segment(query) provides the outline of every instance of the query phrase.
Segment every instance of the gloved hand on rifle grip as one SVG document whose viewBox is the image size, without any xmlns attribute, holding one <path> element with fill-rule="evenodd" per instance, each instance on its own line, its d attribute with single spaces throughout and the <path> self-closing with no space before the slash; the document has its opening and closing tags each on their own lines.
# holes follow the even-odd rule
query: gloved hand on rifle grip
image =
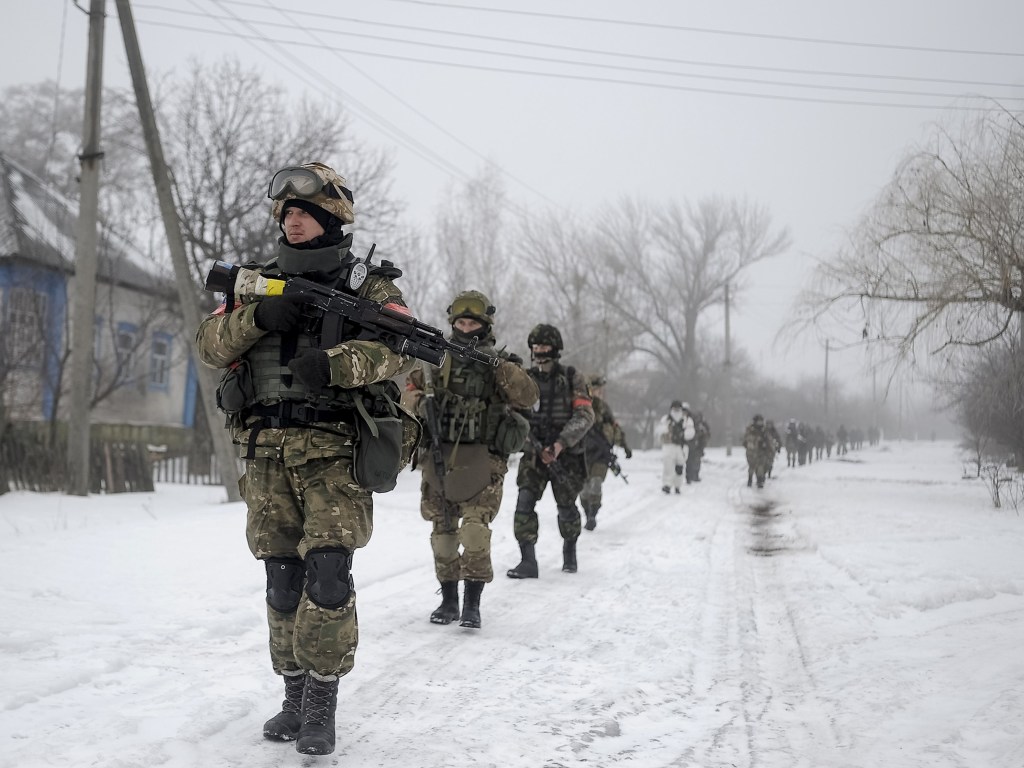
<svg viewBox="0 0 1024 768">
<path fill-rule="evenodd" d="M 253 317 L 256 327 L 269 332 L 286 332 L 298 325 L 302 318 L 302 297 L 293 295 L 270 296 L 262 300 L 257 304 Z"/>
<path fill-rule="evenodd" d="M 312 390 L 319 390 L 329 385 L 331 380 L 331 371 L 329 355 L 321 349 L 306 352 L 290 361 L 287 366 L 299 380 Z"/>
</svg>

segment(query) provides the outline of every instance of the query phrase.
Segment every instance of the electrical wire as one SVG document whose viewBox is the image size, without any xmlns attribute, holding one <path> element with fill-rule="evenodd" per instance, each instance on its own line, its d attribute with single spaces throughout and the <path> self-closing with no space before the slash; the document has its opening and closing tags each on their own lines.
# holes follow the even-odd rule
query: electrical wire
<svg viewBox="0 0 1024 768">
<path fill-rule="evenodd" d="M 810 44 L 840 46 L 946 54 L 1024 58 L 1024 52 L 1014 52 L 905 45 L 845 40 L 750 32 L 630 20 L 580 16 L 515 9 L 470 6 L 431 0 L 383 0 L 391 2 L 433 7 L 440 7 L 468 11 L 515 15 L 652 29 L 691 32 L 714 35 L 773 40 Z"/>
<path fill-rule="evenodd" d="M 490 162 L 506 177 L 543 200 L 550 205 L 557 206 L 555 202 L 544 194 L 496 163 L 490 160 L 469 144 L 405 100 L 373 76 L 344 57 L 335 49 L 332 54 L 341 61 L 353 69 L 419 117 L 430 124 L 461 146 L 485 162 Z M 276 11 L 292 24 L 289 15 L 264 0 L 264 7 L 268 10 Z M 315 33 L 306 31 L 317 43 L 322 43 Z M 223 0 L 214 0 L 220 5 Z"/>
<path fill-rule="evenodd" d="M 355 24 L 472 39 L 575 53 L 689 66 L 737 70 L 747 70 L 778 73 L 842 78 L 887 80 L 978 87 L 1023 88 L 1024 84 L 1017 82 L 984 81 L 937 77 L 928 77 L 882 73 L 864 73 L 762 65 L 750 65 L 649 55 L 542 42 L 429 27 L 368 20 L 328 13 L 290 9 L 288 14 L 293 17 L 307 17 L 342 22 L 347 25 Z M 140 7 L 172 13 L 191 15 L 201 15 L 194 12 L 141 2 Z M 257 8 L 265 7 L 249 0 L 219 0 L 223 4 Z"/>
<path fill-rule="evenodd" d="M 328 88 L 343 97 L 352 110 L 380 131 L 389 136 L 443 172 L 464 179 L 468 178 L 460 169 L 373 110 L 344 90 L 335 82 L 314 69 L 308 68 L 300 69 L 281 57 L 270 54 L 251 41 L 257 40 L 276 49 L 282 41 L 273 40 L 261 34 L 243 35 L 236 33 L 219 33 L 213 30 L 193 30 L 229 36 L 244 40 L 256 47 L 259 53 L 273 60 L 284 69 L 304 81 L 312 78 L 318 80 Z M 244 25 L 249 26 L 245 20 L 236 16 L 236 20 Z M 188 0 L 192 5 L 198 7 L 195 0 Z"/>
<path fill-rule="evenodd" d="M 639 86 L 665 90 L 794 102 L 854 106 L 879 107 L 913 109 L 965 111 L 977 111 L 975 107 L 953 104 L 916 104 L 901 102 L 867 101 L 844 99 L 835 99 L 696 87 L 636 80 L 619 79 L 545 71 L 524 70 L 475 64 L 464 64 L 397 54 L 388 54 L 377 51 L 363 51 L 348 49 L 346 53 L 400 61 L 489 72 L 632 86 Z M 247 35 L 235 32 L 226 33 L 205 28 L 139 19 L 139 23 L 148 25 L 237 38 L 243 40 L 259 40 L 276 45 L 285 45 L 328 50 L 335 50 L 332 46 L 311 43 L 307 40 L 300 41 L 270 38 L 263 34 Z M 949 98 L 960 98 L 985 99 L 998 102 L 999 100 L 983 94 L 929 94 Z M 779 83 L 778 87 L 790 87 L 791 83 Z"/>
</svg>

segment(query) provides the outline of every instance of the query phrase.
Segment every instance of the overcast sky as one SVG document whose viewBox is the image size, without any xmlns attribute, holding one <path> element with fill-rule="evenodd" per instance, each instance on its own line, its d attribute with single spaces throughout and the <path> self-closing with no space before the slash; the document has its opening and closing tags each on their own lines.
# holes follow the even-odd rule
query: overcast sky
<svg viewBox="0 0 1024 768">
<path fill-rule="evenodd" d="M 214 62 L 227 51 L 286 86 L 344 102 L 362 139 L 393 151 L 397 192 L 408 202 L 410 215 L 427 227 L 434 201 L 450 184 L 477 174 L 485 160 L 498 164 L 515 201 L 538 211 L 547 206 L 585 214 L 624 196 L 679 202 L 714 195 L 750 199 L 768 207 L 778 225 L 790 227 L 794 244 L 789 254 L 755 269 L 733 316 L 734 339 L 775 377 L 823 373 L 823 342 L 809 337 L 788 348 L 772 343 L 814 258 L 828 255 L 928 126 L 957 108 L 986 105 L 973 94 L 993 97 L 1018 110 L 1024 98 L 1024 4 L 1013 0 L 865 0 L 842 4 L 792 0 L 719 2 L 574 0 L 501 0 L 446 2 L 391 0 L 340 3 L 327 0 L 165 0 L 132 3 L 149 74 L 186 70 L 191 58 Z M 0 36 L 0 85 L 58 79 L 64 88 L 81 88 L 85 81 L 87 16 L 67 0 L 9 3 Z M 107 0 L 105 84 L 130 84 L 114 2 Z M 831 355 L 830 375 L 853 380 L 863 357 L 857 349 Z M 401 266 L 416 269 L 413 256 Z"/>
</svg>

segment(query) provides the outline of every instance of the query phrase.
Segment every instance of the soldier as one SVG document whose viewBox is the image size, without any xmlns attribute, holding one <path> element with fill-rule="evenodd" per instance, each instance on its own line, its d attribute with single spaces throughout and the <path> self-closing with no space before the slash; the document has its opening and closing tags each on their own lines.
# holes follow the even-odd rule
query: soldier
<svg viewBox="0 0 1024 768">
<path fill-rule="evenodd" d="M 693 415 L 695 435 L 688 447 L 685 469 L 685 476 L 687 484 L 700 481 L 700 472 L 704 450 L 710 439 L 710 428 L 701 411 L 695 411 Z"/>
<path fill-rule="evenodd" d="M 581 531 L 580 514 L 575 502 L 588 476 L 581 441 L 594 422 L 594 412 L 584 379 L 571 367 L 563 367 L 558 361 L 564 345 L 559 330 L 552 325 L 539 324 L 527 335 L 533 365 L 527 373 L 538 383 L 540 398 L 531 415 L 530 435 L 520 462 L 517 481 L 519 491 L 514 518 L 514 532 L 521 551 L 521 562 L 506 573 L 510 579 L 538 578 L 535 544 L 538 538 L 538 518 L 534 508 L 550 481 L 557 508 L 559 531 L 563 540 L 563 572 L 573 573 L 577 571 L 576 543 Z"/>
<path fill-rule="evenodd" d="M 479 605 L 483 586 L 493 580 L 490 525 L 499 511 L 509 454 L 520 450 L 529 430 L 529 422 L 513 409 L 530 409 L 538 399 L 538 387 L 516 358 L 501 351 L 502 363 L 496 368 L 468 360 L 463 362 L 449 357 L 443 367 L 426 366 L 413 371 L 408 380 L 409 402 L 425 425 L 424 446 L 422 453 L 421 515 L 432 524 L 430 541 L 443 602 L 430 616 L 431 623 L 448 624 L 460 618 L 458 581 L 465 581 L 460 627 L 481 628 Z M 473 344 L 494 355 L 493 317 L 496 309 L 482 292 L 468 290 L 457 295 L 447 310 L 454 341 Z"/>
<path fill-rule="evenodd" d="M 782 439 L 775 425 L 773 420 L 765 420 L 765 429 L 769 436 L 772 446 L 772 450 L 766 474 L 767 478 L 771 478 L 775 459 L 782 448 Z"/>
<path fill-rule="evenodd" d="M 836 434 L 836 450 L 837 456 L 847 455 L 848 450 L 848 446 L 847 442 L 848 438 L 848 434 L 845 427 L 842 423 L 838 428 Z"/>
<path fill-rule="evenodd" d="M 747 487 L 750 487 L 756 475 L 757 488 L 763 488 L 768 468 L 775 451 L 770 435 L 766 429 L 762 414 L 755 414 L 751 423 L 747 426 L 744 436 L 744 444 L 748 469 Z"/>
<path fill-rule="evenodd" d="M 596 516 L 602 504 L 602 484 L 607 475 L 610 461 L 614 461 L 613 447 L 621 446 L 627 459 L 631 458 L 632 452 L 626 441 L 624 433 L 614 416 L 612 410 L 603 397 L 606 380 L 603 376 L 593 375 L 589 380 L 587 390 L 590 396 L 595 416 L 595 422 L 584 439 L 584 449 L 588 474 L 580 498 L 586 518 L 585 529 L 589 531 L 596 529 Z"/>
<path fill-rule="evenodd" d="M 226 370 L 217 396 L 247 466 L 239 484 L 248 508 L 246 534 L 251 553 L 265 564 L 271 665 L 284 678 L 285 696 L 281 712 L 265 722 L 264 737 L 275 740 L 295 740 L 298 753 L 330 754 L 335 746 L 335 717 L 339 679 L 353 669 L 358 633 L 354 587 L 351 575 L 354 551 L 368 544 L 372 529 L 372 491 L 393 488 L 367 480 L 379 471 L 393 479 L 405 460 L 373 445 L 357 456 L 353 446 L 357 431 L 384 412 L 412 425 L 400 438 L 410 447 L 417 437 L 416 422 L 397 407 L 398 387 L 388 379 L 411 368 L 413 362 L 376 341 L 358 340 L 349 328 L 337 345 L 320 349 L 323 321 L 306 317 L 294 297 L 285 295 L 222 306 L 202 322 L 195 337 L 199 356 L 204 364 Z M 344 179 L 325 164 L 311 163 L 279 170 L 271 180 L 268 195 L 273 201 L 272 213 L 282 232 L 278 253 L 260 268 L 264 274 L 285 278 L 295 275 L 402 310 L 405 305 L 394 281 L 402 272 L 386 261 L 378 267 L 351 255 L 352 236 L 341 229 L 354 221 L 353 198 Z"/>
<path fill-rule="evenodd" d="M 787 423 L 784 443 L 787 456 L 787 467 L 796 467 L 800 444 L 799 427 L 796 419 L 791 418 Z"/>
<path fill-rule="evenodd" d="M 662 475 L 662 493 L 669 494 L 673 491 L 679 495 L 685 470 L 689 443 L 695 436 L 696 432 L 693 420 L 689 413 L 689 405 L 677 399 L 671 402 L 669 413 L 662 418 L 658 426 L 662 447 L 663 470 Z"/>
</svg>

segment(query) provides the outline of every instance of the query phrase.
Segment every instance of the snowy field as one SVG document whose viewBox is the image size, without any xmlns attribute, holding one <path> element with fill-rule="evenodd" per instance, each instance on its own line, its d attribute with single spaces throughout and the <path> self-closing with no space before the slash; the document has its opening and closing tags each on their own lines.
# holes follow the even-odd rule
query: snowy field
<svg viewBox="0 0 1024 768">
<path fill-rule="evenodd" d="M 746 488 L 742 452 L 710 451 L 701 482 L 670 498 L 660 493 L 658 452 L 639 452 L 624 465 L 630 484 L 609 476 L 598 528 L 580 538 L 578 574 L 563 574 L 551 494 L 541 501 L 540 580 L 514 582 L 503 575 L 519 558 L 511 530 L 516 487 L 511 472 L 494 536 L 496 581 L 483 591 L 481 631 L 429 624 L 427 615 L 438 604 L 426 524 L 418 513 L 418 475 L 404 473 L 397 491 L 377 497 L 376 528 L 370 546 L 355 555 L 361 640 L 355 671 L 341 682 L 337 753 L 326 757 L 301 757 L 290 744 L 264 742 L 261 723 L 278 709 L 282 685 L 270 670 L 266 641 L 262 568 L 245 549 L 243 506 L 223 503 L 224 489 L 163 485 L 155 493 L 79 498 L 23 493 L 0 495 L 0 582 L 5 620 L 0 635 L 0 768 L 79 768 L 336 766 L 548 768 L 658 767 L 827 768 L 1022 768 L 1024 761 L 1024 521 L 1011 510 L 994 510 L 980 481 L 961 480 L 962 462 L 952 443 L 892 443 L 797 469 L 780 468 L 764 490 Z"/>
</svg>

